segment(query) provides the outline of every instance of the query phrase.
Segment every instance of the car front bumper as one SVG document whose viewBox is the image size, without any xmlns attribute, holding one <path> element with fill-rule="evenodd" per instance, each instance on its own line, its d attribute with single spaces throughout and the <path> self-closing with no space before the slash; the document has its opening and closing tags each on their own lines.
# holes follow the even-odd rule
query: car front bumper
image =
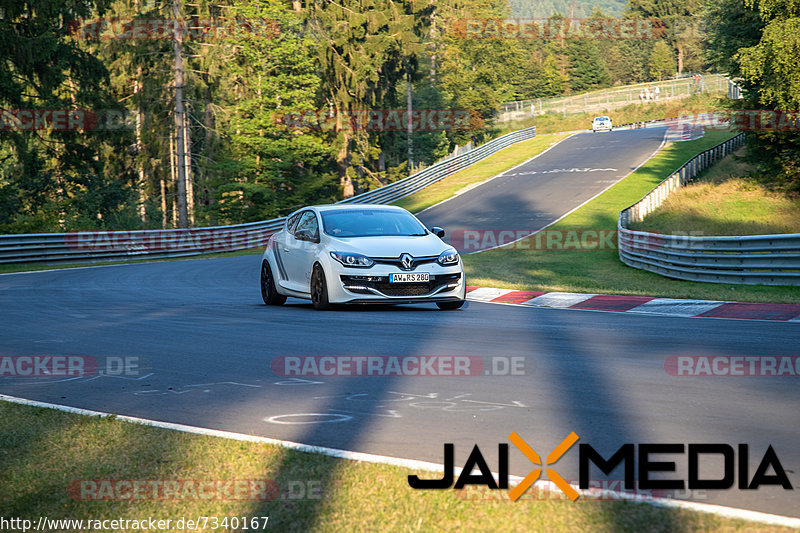
<svg viewBox="0 0 800 533">
<path fill-rule="evenodd" d="M 421 265 L 411 271 L 404 271 L 389 265 L 375 265 L 368 269 L 364 269 L 333 266 L 331 274 L 328 279 L 329 302 L 334 303 L 402 303 L 456 301 L 465 299 L 466 285 L 464 273 L 461 264 L 445 267 L 435 263 Z M 389 276 L 393 273 L 417 273 L 428 272 L 430 278 L 430 282 L 400 283 L 389 283 Z"/>
</svg>

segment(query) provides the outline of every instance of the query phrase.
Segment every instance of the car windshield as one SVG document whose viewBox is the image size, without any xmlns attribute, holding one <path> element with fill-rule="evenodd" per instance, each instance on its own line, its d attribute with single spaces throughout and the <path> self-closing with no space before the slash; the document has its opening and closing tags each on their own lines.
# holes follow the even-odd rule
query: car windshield
<svg viewBox="0 0 800 533">
<path fill-rule="evenodd" d="M 336 237 L 346 238 L 351 237 L 393 236 L 422 236 L 427 234 L 427 230 L 410 214 L 402 211 L 387 209 L 348 209 L 322 212 L 323 229 L 326 234 Z"/>
</svg>

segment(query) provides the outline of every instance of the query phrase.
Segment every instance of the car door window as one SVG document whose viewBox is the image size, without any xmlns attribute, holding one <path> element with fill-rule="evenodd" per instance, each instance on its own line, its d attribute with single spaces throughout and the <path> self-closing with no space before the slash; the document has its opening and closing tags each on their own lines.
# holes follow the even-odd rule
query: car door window
<svg viewBox="0 0 800 533">
<path fill-rule="evenodd" d="M 289 233 L 293 234 L 296 225 L 302 213 L 297 213 L 292 215 L 288 218 L 286 228 Z"/>
<path fill-rule="evenodd" d="M 293 233 L 304 229 L 309 230 L 312 235 L 315 239 L 319 237 L 319 227 L 316 215 L 313 211 L 305 211 L 302 215 Z"/>
</svg>

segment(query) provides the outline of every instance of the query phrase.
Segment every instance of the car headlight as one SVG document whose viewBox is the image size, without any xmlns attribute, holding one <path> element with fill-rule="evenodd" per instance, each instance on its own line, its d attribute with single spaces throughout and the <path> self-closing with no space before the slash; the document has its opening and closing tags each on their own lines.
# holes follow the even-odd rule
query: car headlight
<svg viewBox="0 0 800 533">
<path fill-rule="evenodd" d="M 332 257 L 344 266 L 353 267 L 369 268 L 374 265 L 374 261 L 368 257 L 361 254 L 342 252 L 330 252 L 331 257 Z"/>
<path fill-rule="evenodd" d="M 458 263 L 459 259 L 458 253 L 454 250 L 449 250 L 441 253 L 437 260 L 439 264 L 444 266 L 447 265 L 453 265 Z"/>
</svg>

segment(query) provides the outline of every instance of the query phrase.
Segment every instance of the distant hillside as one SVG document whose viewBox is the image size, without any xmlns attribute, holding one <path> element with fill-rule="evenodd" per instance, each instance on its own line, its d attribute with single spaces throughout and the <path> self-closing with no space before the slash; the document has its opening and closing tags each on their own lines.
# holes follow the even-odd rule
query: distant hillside
<svg viewBox="0 0 800 533">
<path fill-rule="evenodd" d="M 572 18 L 586 17 L 590 15 L 595 6 L 600 7 L 606 15 L 620 17 L 628 1 L 621 0 L 509 0 L 513 18 L 542 18 L 551 16 L 554 12 L 558 12 L 567 17 Z"/>
</svg>

